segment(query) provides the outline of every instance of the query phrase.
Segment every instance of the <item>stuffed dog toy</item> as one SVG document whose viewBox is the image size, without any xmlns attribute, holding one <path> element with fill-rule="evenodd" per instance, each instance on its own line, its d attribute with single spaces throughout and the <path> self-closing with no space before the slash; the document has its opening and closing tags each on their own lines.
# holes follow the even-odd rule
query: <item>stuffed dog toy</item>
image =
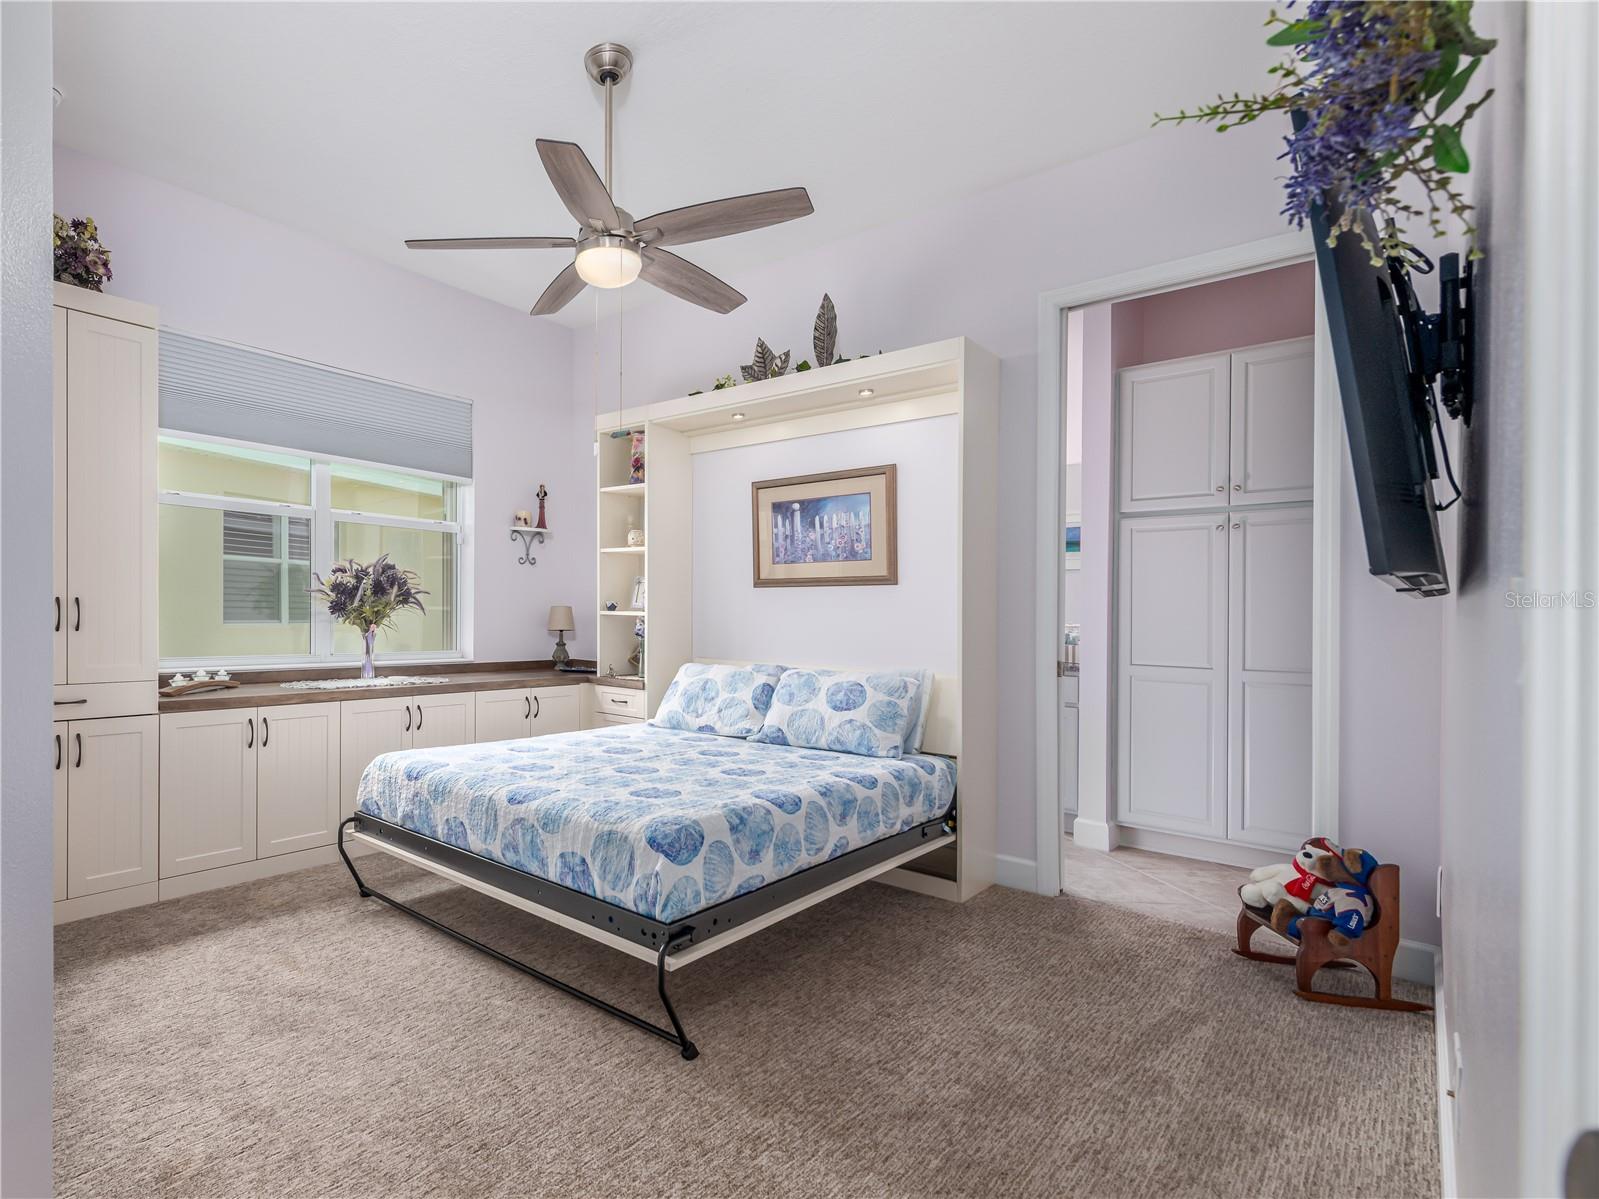
<svg viewBox="0 0 1599 1199">
<path fill-rule="evenodd" d="M 1299 940 L 1306 920 L 1326 920 L 1334 926 L 1328 933 L 1328 941 L 1337 948 L 1346 948 L 1361 935 L 1375 916 L 1375 903 L 1369 888 L 1370 875 L 1379 863 L 1372 854 L 1360 849 L 1348 849 L 1317 857 L 1308 868 L 1313 875 L 1326 881 L 1327 886 L 1318 892 L 1309 909 L 1301 912 L 1284 899 L 1274 903 L 1271 924 L 1274 931 L 1293 940 Z"/>
<path fill-rule="evenodd" d="M 1251 873 L 1250 880 L 1239 888 L 1240 899 L 1248 906 L 1258 908 L 1273 908 L 1280 903 L 1287 903 L 1295 915 L 1304 913 L 1310 908 L 1317 894 L 1326 889 L 1333 880 L 1316 874 L 1314 867 L 1319 858 L 1341 855 L 1342 851 L 1325 837 L 1314 837 L 1306 840 L 1290 862 L 1258 868 Z"/>
</svg>

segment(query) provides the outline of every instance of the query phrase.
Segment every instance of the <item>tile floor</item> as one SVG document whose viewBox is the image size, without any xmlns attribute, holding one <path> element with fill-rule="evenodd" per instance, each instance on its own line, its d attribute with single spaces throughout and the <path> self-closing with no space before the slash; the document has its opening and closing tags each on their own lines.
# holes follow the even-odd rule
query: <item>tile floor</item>
<svg viewBox="0 0 1599 1199">
<path fill-rule="evenodd" d="M 1153 916 L 1230 935 L 1234 934 L 1239 906 L 1237 887 L 1248 878 L 1248 869 L 1155 853 L 1135 848 L 1119 848 L 1108 854 L 1076 847 L 1069 836 L 1065 842 L 1063 887 L 1066 893 L 1125 907 Z M 1257 934 L 1258 948 L 1265 949 L 1265 939 L 1273 934 Z"/>
</svg>

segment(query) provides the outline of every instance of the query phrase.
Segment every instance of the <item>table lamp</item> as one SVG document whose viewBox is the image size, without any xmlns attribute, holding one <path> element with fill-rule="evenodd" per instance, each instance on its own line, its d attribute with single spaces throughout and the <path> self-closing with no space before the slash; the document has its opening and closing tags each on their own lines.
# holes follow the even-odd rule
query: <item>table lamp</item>
<svg viewBox="0 0 1599 1199">
<path fill-rule="evenodd" d="M 556 634 L 557 642 L 552 654 L 552 660 L 557 667 L 565 667 L 570 661 L 570 655 L 564 641 L 564 633 L 575 630 L 573 610 L 570 605 L 552 605 L 549 611 L 547 626 L 549 632 Z"/>
</svg>

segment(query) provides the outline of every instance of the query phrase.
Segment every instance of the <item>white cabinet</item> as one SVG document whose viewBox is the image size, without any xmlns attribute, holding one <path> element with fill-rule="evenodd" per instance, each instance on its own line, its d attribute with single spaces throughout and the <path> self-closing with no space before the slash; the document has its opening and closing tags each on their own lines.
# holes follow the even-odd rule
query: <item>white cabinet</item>
<svg viewBox="0 0 1599 1199">
<path fill-rule="evenodd" d="M 341 702 L 340 797 L 343 810 L 354 812 L 360 778 L 366 766 L 376 757 L 384 753 L 409 748 L 416 716 L 411 696 Z"/>
<path fill-rule="evenodd" d="M 478 692 L 475 697 L 475 719 L 476 741 L 490 742 L 525 738 L 532 735 L 533 700 L 530 688 Z"/>
<path fill-rule="evenodd" d="M 68 408 L 67 373 L 68 314 L 66 308 L 54 307 L 53 312 L 53 490 L 52 498 L 53 682 L 58 685 L 67 683 L 67 637 L 69 597 L 67 577 L 67 412 Z"/>
<path fill-rule="evenodd" d="M 157 880 L 158 724 L 155 715 L 59 723 L 55 731 L 64 731 L 64 768 L 67 774 L 67 897 L 74 898 Z"/>
<path fill-rule="evenodd" d="M 1221 354 L 1125 369 L 1120 373 L 1118 408 L 1121 510 L 1128 512 L 1205 507 L 1225 503 L 1229 484 L 1229 355 Z"/>
<path fill-rule="evenodd" d="M 258 720 L 254 708 L 165 714 L 161 717 L 160 794 L 160 875 L 165 878 L 248 861 L 256 858 Z"/>
<path fill-rule="evenodd" d="M 341 733 L 340 704 L 336 702 L 313 703 L 263 707 L 257 710 L 260 734 L 256 765 L 257 806 L 256 856 L 264 857 L 333 844 L 344 811 L 340 798 L 340 755 Z"/>
<path fill-rule="evenodd" d="M 157 555 L 156 510 L 157 335 L 152 329 L 79 311 L 66 312 L 65 517 L 65 577 L 62 618 L 66 634 L 66 683 L 82 684 L 154 680 L 157 673 Z"/>
<path fill-rule="evenodd" d="M 532 734 L 536 736 L 576 731 L 580 726 L 579 688 L 575 686 L 549 688 L 535 688 L 531 690 L 532 706 Z"/>
<path fill-rule="evenodd" d="M 648 717 L 646 694 L 641 690 L 595 684 L 590 687 L 591 695 L 590 717 L 594 724 L 639 723 Z"/>
<path fill-rule="evenodd" d="M 1223 514 L 1125 518 L 1120 529 L 1118 606 L 1119 704 L 1118 819 L 1132 825 L 1214 837 L 1226 834 L 1227 736 L 1228 522 Z"/>
<path fill-rule="evenodd" d="M 1230 501 L 1233 505 L 1304 502 L 1312 500 L 1314 430 L 1314 353 L 1312 340 L 1307 338 L 1240 350 L 1231 354 L 1230 453 L 1232 472 Z"/>
<path fill-rule="evenodd" d="M 1311 769 L 1312 523 L 1309 505 L 1233 513 L 1229 552 L 1229 715 L 1231 751 L 1227 836 L 1231 839 L 1293 851 L 1311 828 Z"/>
<path fill-rule="evenodd" d="M 1243 505 L 1307 502 L 1312 498 L 1314 355 L 1312 339 L 1302 338 L 1224 353 L 1127 368 L 1119 373 L 1118 418 L 1120 511 L 1127 513 L 1188 510 Z"/>
<path fill-rule="evenodd" d="M 475 698 L 473 692 L 442 695 L 422 695 L 411 698 L 416 712 L 414 726 L 411 731 L 411 748 L 422 748 L 468 744 L 475 740 Z"/>
</svg>

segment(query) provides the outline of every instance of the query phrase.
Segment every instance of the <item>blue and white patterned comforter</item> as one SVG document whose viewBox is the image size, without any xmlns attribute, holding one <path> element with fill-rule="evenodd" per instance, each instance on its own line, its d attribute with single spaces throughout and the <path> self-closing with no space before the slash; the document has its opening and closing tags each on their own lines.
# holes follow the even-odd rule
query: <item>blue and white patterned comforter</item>
<svg viewBox="0 0 1599 1199">
<path fill-rule="evenodd" d="M 954 798 L 956 766 L 952 760 L 925 754 L 890 759 L 773 745 L 638 724 L 513 741 L 389 753 L 376 758 L 361 776 L 358 810 L 662 922 L 674 920 L 944 814 Z"/>
</svg>

